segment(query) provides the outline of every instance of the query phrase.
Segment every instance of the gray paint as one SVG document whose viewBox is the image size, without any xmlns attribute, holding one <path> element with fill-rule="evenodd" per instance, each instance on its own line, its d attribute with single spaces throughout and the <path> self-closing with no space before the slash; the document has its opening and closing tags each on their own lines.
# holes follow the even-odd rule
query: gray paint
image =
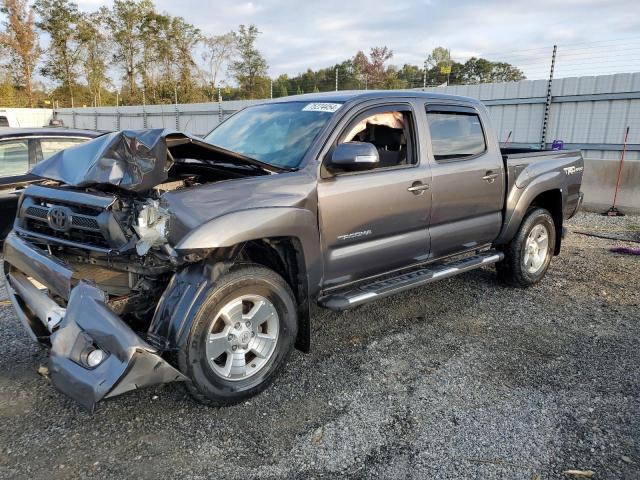
<svg viewBox="0 0 640 480">
<path fill-rule="evenodd" d="M 159 355 L 160 351 L 184 348 L 193 316 L 227 264 L 247 241 L 292 236 L 301 248 L 308 297 L 302 301 L 315 301 L 324 292 L 400 269 L 431 263 L 451 255 L 485 248 L 510 241 L 531 201 L 540 193 L 560 190 L 564 216 L 572 215 L 578 202 L 581 173 L 568 174 L 564 169 L 583 166 L 579 152 L 549 152 L 507 155 L 503 158 L 485 106 L 469 98 L 411 92 L 378 92 L 342 92 L 301 97 L 310 101 L 343 101 L 343 105 L 317 136 L 296 171 L 278 173 L 265 171 L 258 175 L 164 193 L 160 202 L 171 213 L 170 243 L 174 250 L 175 274 L 161 297 L 147 335 L 157 348 L 145 342 L 106 306 L 105 292 L 82 281 L 76 286 L 72 267 L 13 233 L 5 244 L 7 272 L 18 270 L 33 277 L 70 301 L 61 328 L 51 336 L 54 384 L 91 409 L 102 397 L 118 394 L 140 385 L 182 379 Z M 386 106 L 391 110 L 400 106 L 413 114 L 415 165 L 332 175 L 323 164 L 354 117 L 374 107 Z M 435 162 L 426 119 L 426 106 L 435 104 L 473 108 L 481 118 L 486 138 L 486 152 L 460 161 Z M 74 346 L 82 340 L 82 329 L 112 354 L 109 366 L 98 366 L 99 373 L 89 373 L 74 360 Z M 165 148 L 157 157 L 165 160 L 168 148 L 177 156 L 182 145 L 197 145 L 197 150 L 182 151 L 188 155 L 208 149 L 186 135 L 176 147 L 163 142 L 177 134 L 152 132 L 126 132 L 127 139 L 142 139 L 154 136 L 153 150 Z M 126 183 L 122 188 L 144 195 L 144 189 L 167 178 L 152 165 L 153 176 Z M 15 309 L 28 317 L 29 298 L 20 299 L 11 284 L 11 277 L 6 278 Z M 108 182 L 102 171 L 85 179 L 72 175 L 75 184 L 96 187 Z M 43 169 L 64 178 L 67 167 L 53 160 Z M 78 191 L 47 188 L 64 200 L 73 200 Z M 220 257 L 221 262 L 199 262 L 200 257 L 219 252 L 231 252 Z M 444 278 L 456 272 L 451 265 L 433 275 L 433 279 Z M 135 155 L 128 157 L 129 166 L 142 167 Z M 112 197 L 99 195 L 95 202 L 114 203 Z M 370 294 L 356 297 L 358 302 L 373 298 Z M 496 261 L 501 257 L 492 251 L 489 257 Z M 41 195 L 43 187 L 35 187 Z"/>
</svg>

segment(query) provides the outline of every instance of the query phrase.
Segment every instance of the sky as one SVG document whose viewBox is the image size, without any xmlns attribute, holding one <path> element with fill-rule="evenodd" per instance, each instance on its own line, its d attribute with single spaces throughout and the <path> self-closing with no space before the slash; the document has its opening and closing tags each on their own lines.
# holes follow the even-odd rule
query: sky
<svg viewBox="0 0 640 480">
<path fill-rule="evenodd" d="M 398 65 L 405 63 L 422 64 L 427 54 L 436 46 L 448 47 L 454 60 L 464 61 L 471 56 L 481 56 L 494 60 L 502 60 L 519 66 L 530 79 L 548 77 L 552 46 L 558 44 L 556 76 L 572 76 L 606 74 L 627 71 L 640 71 L 640 0 L 509 0 L 458 1 L 430 0 L 333 0 L 296 2 L 291 0 L 250 1 L 218 0 L 214 3 L 200 0 L 155 0 L 158 11 L 182 17 L 210 36 L 236 29 L 241 24 L 256 24 L 261 32 L 257 45 L 269 63 L 269 75 L 274 78 L 283 73 L 294 75 L 307 69 L 331 66 L 373 46 L 389 46 L 395 54 L 391 62 Z M 80 10 L 92 10 L 112 2 L 99 0 L 78 0 Z"/>
</svg>

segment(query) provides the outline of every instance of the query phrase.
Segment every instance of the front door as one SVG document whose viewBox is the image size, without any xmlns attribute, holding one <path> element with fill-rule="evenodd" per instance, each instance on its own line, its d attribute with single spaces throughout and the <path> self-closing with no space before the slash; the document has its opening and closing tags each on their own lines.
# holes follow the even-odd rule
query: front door
<svg viewBox="0 0 640 480">
<path fill-rule="evenodd" d="M 420 160 L 420 150 L 416 142 L 416 125 L 414 112 L 409 105 L 400 104 L 367 108 L 355 116 L 338 138 L 338 143 L 357 140 L 373 143 L 379 151 L 380 166 L 370 171 L 339 174 L 319 180 L 318 195 L 321 230 L 324 255 L 324 288 L 330 288 L 419 262 L 428 258 L 429 248 L 428 220 L 431 202 L 428 186 L 431 180 L 428 162 Z"/>
</svg>

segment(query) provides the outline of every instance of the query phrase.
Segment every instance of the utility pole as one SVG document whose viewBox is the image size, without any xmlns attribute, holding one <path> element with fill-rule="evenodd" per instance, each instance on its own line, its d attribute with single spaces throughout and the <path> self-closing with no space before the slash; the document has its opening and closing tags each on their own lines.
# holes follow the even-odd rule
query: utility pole
<svg viewBox="0 0 640 480">
<path fill-rule="evenodd" d="M 120 92 L 116 91 L 116 131 L 120 131 L 121 122 L 121 118 L 119 108 L 119 93 Z"/>
<path fill-rule="evenodd" d="M 180 118 L 178 106 L 178 104 L 177 83 L 174 83 L 174 100 L 175 120 L 176 130 L 180 130 Z"/>
<path fill-rule="evenodd" d="M 143 110 L 143 128 L 146 129 L 148 124 L 147 123 L 146 103 L 146 95 L 144 86 L 143 85 L 142 92 L 142 96 L 143 106 L 142 104 Z"/>
<path fill-rule="evenodd" d="M 270 79 L 270 98 L 273 99 L 273 81 L 274 80 Z"/>
<path fill-rule="evenodd" d="M 546 140 L 550 110 L 552 99 L 552 88 L 554 71 L 557 52 L 557 45 L 554 45 L 552 55 L 549 78 L 548 82 L 543 121 L 541 133 L 540 144 L 540 149 L 543 150 L 546 146 Z"/>
<path fill-rule="evenodd" d="M 427 74 L 427 68 L 428 62 L 427 64 L 427 59 L 425 59 L 424 64 L 423 84 L 423 88 L 426 88 Z"/>
<path fill-rule="evenodd" d="M 222 88 L 218 87 L 218 118 L 220 124 L 223 120 L 222 98 L 221 93 L 221 89 Z"/>
<path fill-rule="evenodd" d="M 338 67 L 336 64 L 335 71 L 335 91 L 338 91 Z"/>
<path fill-rule="evenodd" d="M 452 66 L 452 62 L 451 58 L 450 49 L 447 49 L 448 54 L 449 66 L 449 67 L 447 75 L 447 86 L 449 85 L 450 79 L 451 70 Z"/>
<path fill-rule="evenodd" d="M 97 97 L 94 93 L 94 101 L 93 99 L 94 107 L 94 130 L 98 131 L 98 121 L 97 102 Z"/>
</svg>

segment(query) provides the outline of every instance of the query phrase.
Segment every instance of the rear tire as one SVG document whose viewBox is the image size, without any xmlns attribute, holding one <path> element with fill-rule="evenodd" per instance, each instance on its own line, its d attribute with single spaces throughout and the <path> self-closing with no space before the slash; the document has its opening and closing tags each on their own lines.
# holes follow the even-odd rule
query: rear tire
<svg viewBox="0 0 640 480">
<path fill-rule="evenodd" d="M 297 331 L 297 312 L 295 298 L 287 282 L 275 272 L 260 266 L 251 265 L 241 267 L 222 276 L 211 289 L 195 316 L 186 346 L 177 353 L 179 370 L 191 380 L 185 383 L 190 394 L 199 402 L 213 406 L 224 406 L 239 403 L 264 390 L 276 377 L 293 349 Z"/>
<path fill-rule="evenodd" d="M 529 210 L 525 216 L 515 237 L 503 249 L 505 256 L 504 260 L 495 264 L 499 280 L 508 285 L 523 288 L 536 284 L 544 277 L 548 269 L 555 248 L 556 236 L 555 224 L 550 214 L 545 208 L 533 208 Z"/>
</svg>

